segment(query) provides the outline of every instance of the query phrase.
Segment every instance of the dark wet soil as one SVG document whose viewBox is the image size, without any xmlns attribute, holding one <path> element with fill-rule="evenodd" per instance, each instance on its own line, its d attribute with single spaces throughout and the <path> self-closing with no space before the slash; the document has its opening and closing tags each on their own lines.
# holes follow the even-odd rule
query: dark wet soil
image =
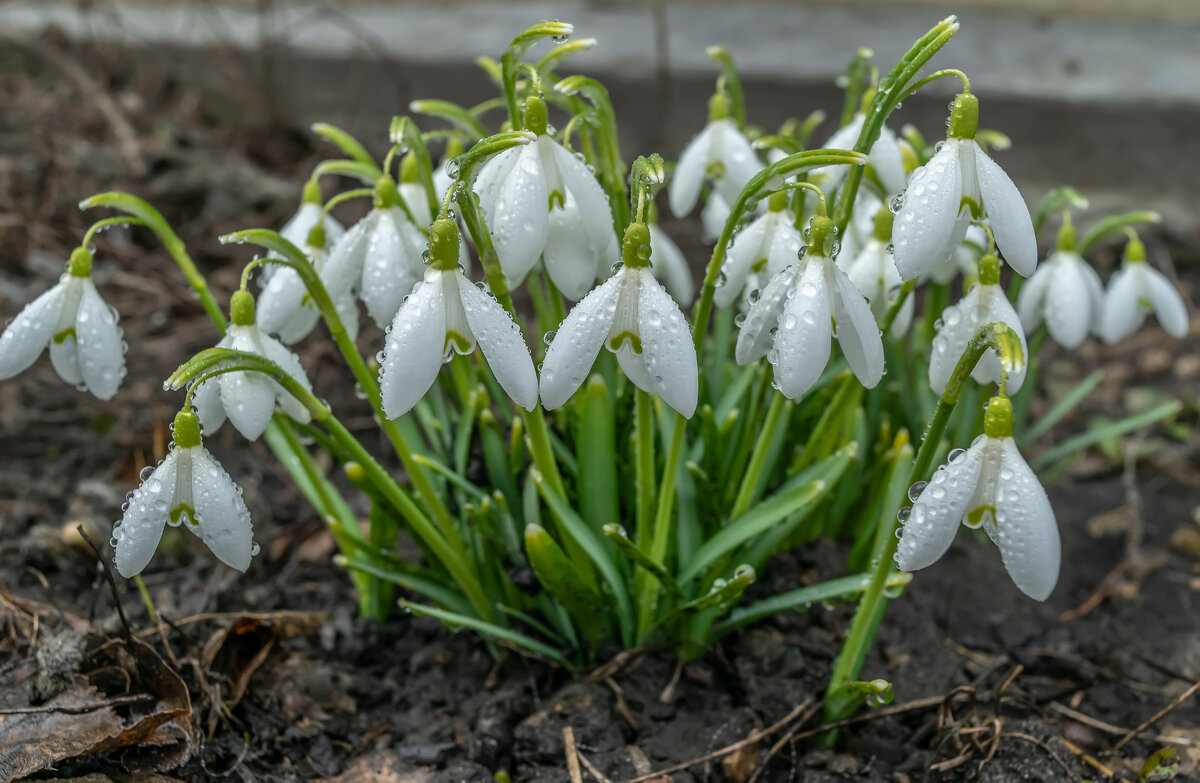
<svg viewBox="0 0 1200 783">
<path fill-rule="evenodd" d="M 680 671 L 670 650 L 641 651 L 577 676 L 507 651 L 497 660 L 477 638 L 396 612 L 382 628 L 361 620 L 346 574 L 331 564 L 334 543 L 260 443 L 248 445 L 227 428 L 208 445 L 244 487 L 263 552 L 243 577 L 219 565 L 184 535 L 168 536 L 144 578 L 162 623 L 152 623 L 134 585 L 120 580 L 117 595 L 132 631 L 152 652 L 128 638 L 93 552 L 74 531 L 81 524 L 101 547 L 140 466 L 160 457 L 177 399 L 158 386 L 177 361 L 216 337 L 162 252 L 142 233 L 113 232 L 101 238 L 94 279 L 123 316 L 130 374 L 117 399 L 103 404 L 62 384 L 46 361 L 0 387 L 0 684 L 0 747 L 15 717 L 5 710 L 41 706 L 86 686 L 91 701 L 150 691 L 156 707 L 113 705 L 113 719 L 127 722 L 180 702 L 182 681 L 189 707 L 184 740 L 160 727 L 144 741 L 64 759 L 33 774 L 38 779 L 441 781 L 566 781 L 576 757 L 613 782 L 672 768 L 654 781 L 792 781 L 871 781 L 1136 779 L 1148 756 L 1173 746 L 1178 779 L 1191 779 L 1200 763 L 1200 705 L 1191 697 L 1127 741 L 1126 735 L 1175 701 L 1200 678 L 1200 474 L 1197 468 L 1197 328 L 1186 343 L 1171 343 L 1153 328 L 1115 350 L 1089 345 L 1042 377 L 1047 392 L 1103 363 L 1113 369 L 1084 411 L 1063 424 L 1063 435 L 1081 430 L 1090 415 L 1118 415 L 1149 395 L 1181 395 L 1188 407 L 1171 429 L 1158 428 L 1141 440 L 1142 450 L 1094 451 L 1050 490 L 1064 540 L 1060 585 L 1045 605 L 1027 601 L 1010 583 L 990 542 L 968 534 L 891 605 L 863 674 L 895 683 L 895 702 L 866 711 L 831 744 L 813 736 L 822 719 L 818 702 L 851 613 L 846 605 L 786 613 L 727 638 Z M 255 114 L 244 121 L 166 69 L 125 70 L 112 52 L 74 52 L 133 130 L 136 152 L 122 151 L 98 104 L 50 62 L 49 41 L 0 53 L 0 81 L 14 108 L 0 115 L 0 310 L 6 317 L 52 283 L 86 222 L 72 205 L 91 192 L 120 186 L 150 198 L 176 226 L 220 292 L 232 291 L 241 259 L 213 239 L 224 230 L 283 222 L 317 151 L 301 130 Z M 844 572 L 845 549 L 823 542 L 775 562 L 752 590 L 765 596 Z M 317 389 L 366 430 L 370 424 L 364 405 L 343 389 L 331 349 L 311 339 L 302 352 Z M 83 730 L 80 715 L 57 710 L 30 741 L 29 753 Z M 1200 276 L 1194 263 L 1179 270 L 1194 307 Z M 738 752 L 678 768 L 749 737 Z M 692 225 L 667 226 L 683 239 Z M 270 128 L 269 141 L 245 128 Z M 564 746 L 568 726 L 576 753 Z"/>
</svg>

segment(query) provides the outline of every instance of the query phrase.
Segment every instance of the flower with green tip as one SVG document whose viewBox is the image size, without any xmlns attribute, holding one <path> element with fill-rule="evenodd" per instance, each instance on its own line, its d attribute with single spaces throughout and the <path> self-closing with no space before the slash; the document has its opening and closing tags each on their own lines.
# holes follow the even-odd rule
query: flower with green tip
<svg viewBox="0 0 1200 783">
<path fill-rule="evenodd" d="M 729 115 L 727 101 L 723 93 L 717 93 L 710 103 L 710 122 L 686 147 L 681 154 L 669 187 L 669 202 L 672 213 L 679 218 L 689 214 L 697 204 L 704 181 L 713 185 L 710 197 L 719 196 L 728 215 L 728 205 L 733 203 L 749 180 L 764 167 L 750 143 Z"/>
<path fill-rule="evenodd" d="M 312 419 L 308 409 L 272 379 L 256 372 L 228 372 L 202 382 L 193 392 L 193 402 L 205 434 L 211 435 L 228 419 L 247 440 L 256 440 L 266 429 L 277 405 L 295 421 L 306 423 Z M 256 324 L 253 296 L 246 291 L 238 291 L 233 295 L 231 303 L 231 321 L 223 337 L 215 346 L 259 355 L 275 363 L 304 388 L 311 391 L 311 385 L 298 357 L 277 340 L 261 332 Z"/>
<path fill-rule="evenodd" d="M 1153 312 L 1166 332 L 1177 339 L 1187 336 L 1189 322 L 1186 304 L 1182 297 L 1165 275 L 1150 266 L 1146 260 L 1144 244 L 1134 237 L 1127 245 L 1122 266 L 1112 277 L 1104 297 L 1101 336 L 1107 343 L 1114 343 L 1132 335 L 1143 324 L 1147 314 Z"/>
<path fill-rule="evenodd" d="M 28 368 L 48 346 L 52 365 L 63 380 L 93 394 L 99 399 L 108 400 L 115 395 L 126 373 L 124 354 L 126 349 L 116 311 L 102 299 L 90 277 L 92 254 L 84 247 L 73 252 L 66 271 L 57 284 L 31 302 L 8 324 L 0 338 L 0 381 L 11 378 Z"/>
<path fill-rule="evenodd" d="M 173 429 L 174 438 L 167 455 L 155 468 L 143 470 L 144 479 L 139 487 L 130 493 L 123 508 L 123 515 L 113 528 L 116 569 L 127 578 L 137 575 L 145 568 L 156 550 L 166 525 L 183 526 L 202 540 L 219 560 L 238 571 L 245 572 L 258 548 L 254 543 L 251 519 L 240 489 L 202 444 L 199 418 L 189 411 L 181 411 L 175 418 Z"/>
<path fill-rule="evenodd" d="M 726 307 L 734 303 L 742 292 L 757 289 L 785 267 L 795 262 L 800 248 L 804 246 L 803 236 L 795 226 L 795 215 L 788 205 L 788 191 L 778 191 L 769 198 L 768 210 L 745 226 L 731 241 L 721 271 L 723 277 L 719 278 L 713 300 L 718 307 Z"/>
<path fill-rule="evenodd" d="M 900 571 L 915 571 L 935 563 L 949 548 L 960 524 L 975 528 L 982 527 L 1000 550 L 1005 567 L 1016 586 L 1029 597 L 1042 602 L 1050 595 L 1058 579 L 1061 557 L 1061 545 L 1054 513 L 1044 488 L 1019 451 L 1012 437 L 1012 406 L 1007 397 L 999 396 L 990 399 L 985 418 L 985 431 L 965 450 L 957 449 L 921 490 L 903 522 L 895 559 Z"/>
</svg>

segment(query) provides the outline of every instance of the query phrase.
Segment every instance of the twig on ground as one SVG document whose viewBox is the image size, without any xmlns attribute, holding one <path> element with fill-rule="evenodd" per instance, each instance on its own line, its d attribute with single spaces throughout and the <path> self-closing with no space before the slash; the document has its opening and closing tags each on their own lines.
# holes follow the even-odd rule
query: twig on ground
<svg viewBox="0 0 1200 783">
<path fill-rule="evenodd" d="M 1200 681 L 1197 681 L 1164 708 L 1152 716 L 1127 734 L 1109 751 L 1115 754 L 1125 745 L 1181 705 L 1195 694 L 1200 688 Z"/>
<path fill-rule="evenodd" d="M 1115 777 L 1115 771 L 1105 765 L 1094 757 L 1064 738 L 1060 737 L 1058 741 L 1066 747 L 1084 762 L 1103 774 L 1110 778 Z"/>
<path fill-rule="evenodd" d="M 590 775 L 599 783 L 613 783 L 610 779 L 601 772 L 595 766 L 585 755 L 577 751 L 576 754 L 580 762 Z"/>
<path fill-rule="evenodd" d="M 122 606 L 115 581 L 112 575 L 107 561 L 96 544 L 88 535 L 83 526 L 79 525 L 76 530 L 84 540 L 93 550 L 102 569 L 109 586 L 114 601 L 127 643 L 132 650 L 133 647 L 134 636 Z"/>
<path fill-rule="evenodd" d="M 578 752 L 576 746 L 573 729 L 571 726 L 565 726 L 563 730 L 564 749 L 568 773 L 571 783 L 583 783 Z"/>
<path fill-rule="evenodd" d="M 105 708 L 135 704 L 156 700 L 150 694 L 139 694 L 137 695 L 116 697 L 108 700 L 80 705 L 45 705 L 34 707 L 8 708 L 0 708 L 0 715 L 14 715 L 48 713 L 81 714 Z"/>
</svg>

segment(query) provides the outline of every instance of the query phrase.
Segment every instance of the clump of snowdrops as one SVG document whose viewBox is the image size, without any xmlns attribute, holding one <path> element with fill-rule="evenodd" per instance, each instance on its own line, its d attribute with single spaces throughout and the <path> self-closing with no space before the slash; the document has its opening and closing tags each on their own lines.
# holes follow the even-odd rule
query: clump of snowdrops
<svg viewBox="0 0 1200 783">
<path fill-rule="evenodd" d="M 382 161 L 337 127 L 313 128 L 345 154 L 316 166 L 295 216 L 280 230 L 244 229 L 221 239 L 264 251 L 247 263 L 226 314 L 174 232 L 154 207 L 127 193 L 100 193 L 80 205 L 116 211 L 88 231 L 57 285 L 22 309 L 0 338 L 0 379 L 20 373 L 46 348 L 61 378 L 104 400 L 115 395 L 125 373 L 122 330 L 90 279 L 94 233 L 119 224 L 145 227 L 157 235 L 214 321 L 213 347 L 186 360 L 164 384 L 183 396 L 169 453 L 129 496 L 112 536 L 117 570 L 131 578 L 147 567 L 167 527 L 188 529 L 229 567 L 245 571 L 257 550 L 242 493 L 203 443 L 227 421 L 248 441 L 263 437 L 332 533 L 368 616 L 384 621 L 394 603 L 563 665 L 582 665 L 619 647 L 667 640 L 691 658 L 725 634 L 774 612 L 852 600 L 858 607 L 828 687 L 827 716 L 839 717 L 890 694 L 888 683 L 859 676 L 887 602 L 950 547 L 960 525 L 984 530 L 1021 593 L 1043 601 L 1055 587 L 1060 561 L 1059 527 L 1038 475 L 1096 440 L 1172 413 L 1170 405 L 1025 461 L 1020 448 L 1042 436 L 1096 384 L 1090 378 L 1035 423 L 1027 419 L 1044 338 L 1073 349 L 1093 333 L 1111 342 L 1133 333 L 1149 311 L 1175 337 L 1186 332 L 1187 314 L 1177 291 L 1148 261 L 1133 226 L 1158 219 L 1149 212 L 1110 216 L 1078 238 L 1070 215 L 1087 205 L 1070 187 L 1051 192 L 1033 211 L 991 155 L 1009 145 L 1003 134 L 978 128 L 982 109 L 965 73 L 951 69 L 918 75 L 960 26 L 950 17 L 937 24 L 885 75 L 861 51 L 850 60 L 837 128 L 822 146 L 812 142 L 822 111 L 769 132 L 750 125 L 734 61 L 720 46 L 708 52 L 721 67 L 705 125 L 671 168 L 655 153 L 626 162 L 607 89 L 592 77 L 558 75 L 572 54 L 595 45 L 559 21 L 533 25 L 484 68 L 501 95 L 472 109 L 441 100 L 415 101 L 410 112 L 442 126 L 422 131 L 412 115 L 394 119 Z M 392 453 L 375 453 L 316 395 L 290 344 L 332 338 Z M 778 554 L 820 537 L 846 542 L 845 576 L 751 602 L 743 594 Z M 942 141 L 886 124 L 903 98 L 944 78 L 959 82 Z M 683 255 L 656 223 L 657 195 L 665 187 L 670 211 L 682 218 L 698 207 L 714 250 L 697 285 Z M 1100 242 L 1125 236 L 1124 264 L 1105 288 L 1085 257 Z M 338 205 L 357 199 L 372 204 L 368 215 L 346 229 L 332 215 Z M 1037 233 L 1061 214 L 1056 250 L 1039 264 Z M 359 519 L 345 498 L 351 490 L 366 495 L 370 515 Z M 420 547 L 418 561 L 397 555 L 401 534 Z M 356 339 L 364 314 L 385 336 Z M 332 455 L 340 475 L 319 468 L 318 449 Z M 326 200 L 325 183 L 361 181 Z M 547 38 L 550 50 L 534 63 L 526 55 Z"/>
</svg>

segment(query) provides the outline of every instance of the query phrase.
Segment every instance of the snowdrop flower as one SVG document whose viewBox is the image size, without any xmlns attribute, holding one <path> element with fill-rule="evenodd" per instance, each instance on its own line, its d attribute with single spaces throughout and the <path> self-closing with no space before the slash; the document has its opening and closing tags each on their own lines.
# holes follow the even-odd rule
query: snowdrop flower
<svg viewBox="0 0 1200 783">
<path fill-rule="evenodd" d="M 843 267 L 852 284 L 866 297 L 877 323 L 883 320 L 902 282 L 891 253 L 887 252 L 887 245 L 890 241 L 894 217 L 889 209 L 881 206 L 877 212 L 873 233 L 859 253 L 845 263 Z M 903 336 L 910 327 L 914 308 L 912 296 L 908 296 L 900 307 L 889 333 L 893 337 Z M 846 257 L 843 251 L 838 260 Z"/>
<path fill-rule="evenodd" d="M 140 574 L 154 554 L 166 525 L 183 525 L 193 534 L 200 537 L 218 559 L 236 570 L 245 572 L 258 548 L 253 541 L 251 519 L 239 488 L 202 444 L 199 418 L 189 411 L 180 411 L 175 418 L 173 428 L 174 440 L 166 457 L 153 469 L 143 469 L 143 484 L 129 494 L 122 519 L 113 528 L 116 569 L 127 578 Z"/>
<path fill-rule="evenodd" d="M 1066 220 L 1059 232 L 1058 249 L 1039 267 L 1019 292 L 1017 310 L 1026 332 L 1033 332 L 1044 320 L 1050 334 L 1062 347 L 1077 348 L 1087 336 L 1089 330 L 1099 332 L 1103 326 L 1104 289 L 1098 274 L 1086 260 L 1075 251 L 1075 234 L 1070 222 Z"/>
<path fill-rule="evenodd" d="M 379 375 L 383 411 L 389 419 L 394 419 L 410 410 L 432 386 L 443 363 L 452 357 L 454 352 L 466 355 L 479 346 L 502 388 L 522 407 L 531 410 L 537 403 L 537 379 L 530 353 L 518 327 L 509 314 L 492 296 L 474 285 L 459 269 L 457 256 L 459 236 L 455 221 L 443 218 L 433 222 L 430 247 L 430 262 L 423 279 L 399 307 L 390 326 Z"/>
<path fill-rule="evenodd" d="M 525 108 L 526 128 L 538 136 L 534 142 L 504 150 L 483 165 L 475 184 L 500 263 L 510 286 L 518 285 L 542 256 L 554 285 L 572 301 L 582 296 L 592 284 L 598 264 L 612 243 L 613 221 L 609 200 L 589 167 L 547 133 L 545 102 L 536 94 L 527 99 Z"/>
<path fill-rule="evenodd" d="M 788 265 L 794 263 L 798 253 L 804 242 L 801 232 L 795 228 L 795 214 L 787 207 L 790 191 L 782 190 L 770 195 L 767 212 L 753 220 L 734 237 L 729 246 L 714 296 L 715 303 L 722 308 L 733 303 L 744 289 L 754 290 L 760 288 L 760 280 L 768 280 Z"/>
<path fill-rule="evenodd" d="M 1018 335 L 1023 361 L 1007 375 L 1007 391 L 1014 393 L 1019 390 L 1025 377 L 1028 348 L 1021 321 L 999 283 L 999 260 L 995 255 L 988 254 L 981 259 L 979 283 L 972 286 L 959 302 L 946 308 L 942 315 L 933 341 L 929 369 L 930 384 L 935 394 L 942 395 L 968 343 L 983 325 L 1000 322 L 1007 325 Z M 1000 383 L 1004 378 L 1004 371 L 994 349 L 988 348 L 975 367 L 971 375 L 979 383 Z"/>
<path fill-rule="evenodd" d="M 78 248 L 72 253 L 65 272 L 57 284 L 30 303 L 8 324 L 0 338 L 0 380 L 11 378 L 28 368 L 48 345 L 52 365 L 63 380 L 91 393 L 99 399 L 108 400 L 115 395 L 126 373 L 124 354 L 126 348 L 116 312 L 102 299 L 90 277 L 93 255 L 85 248 Z"/>
<path fill-rule="evenodd" d="M 666 404 L 688 419 L 696 409 L 698 390 L 698 373 L 696 352 L 691 332 L 680 308 L 653 275 L 649 267 L 651 254 L 650 235 L 646 224 L 634 223 L 627 229 L 623 243 L 623 264 L 609 279 L 589 292 L 567 315 L 549 344 L 541 370 L 540 393 L 543 405 L 550 410 L 562 406 L 582 384 L 602 345 L 615 354 L 623 371 L 636 386 L 649 394 L 658 393 Z"/>
<path fill-rule="evenodd" d="M 962 93 L 954 100 L 947 138 L 927 164 L 912 173 L 903 196 L 893 201 L 896 208 L 894 235 L 895 259 L 900 274 L 906 281 L 928 273 L 959 246 L 971 221 L 986 216 L 1005 259 L 1020 275 L 1029 276 L 1037 264 L 1037 246 L 1028 209 L 1019 192 L 1008 176 L 995 164 L 974 139 L 978 121 L 978 100 L 969 93 Z"/>
<path fill-rule="evenodd" d="M 710 197 L 720 195 L 728 215 L 728 205 L 733 203 L 749 180 L 764 167 L 749 142 L 729 115 L 727 100 L 720 91 L 710 101 L 708 125 L 683 149 L 669 188 L 669 205 L 675 217 L 683 217 L 690 213 L 699 199 L 702 184 L 707 180 L 713 185 Z"/>
<path fill-rule="evenodd" d="M 259 328 L 268 333 L 275 334 L 286 344 L 294 344 L 309 334 L 321 316 L 316 304 L 299 275 L 294 269 L 283 267 L 267 280 L 259 296 L 257 320 Z M 298 245 L 317 271 L 349 336 L 353 339 L 357 337 L 359 322 L 355 297 L 356 279 L 349 275 L 333 274 L 347 267 L 340 259 L 334 260 L 325 249 L 323 233 L 319 225 L 309 236 L 322 244 Z"/>
<path fill-rule="evenodd" d="M 654 223 L 647 223 L 650 235 L 651 257 L 651 268 L 656 277 L 660 278 L 671 295 L 682 307 L 691 306 L 695 296 L 695 285 L 691 270 L 686 257 L 666 232 Z"/>
<path fill-rule="evenodd" d="M 800 261 L 778 272 L 763 289 L 742 321 L 735 352 L 736 362 L 744 365 L 766 356 L 773 366 L 777 388 L 790 399 L 798 398 L 818 380 L 829 360 L 834 331 L 852 370 L 865 387 L 872 388 L 879 382 L 885 369 L 881 335 L 866 299 L 833 260 L 838 250 L 833 222 L 824 215 L 813 220 L 808 231 L 809 245 L 802 250 Z"/>
<path fill-rule="evenodd" d="M 316 180 L 310 180 L 304 186 L 301 205 L 296 212 L 284 225 L 280 230 L 279 234 L 297 247 L 304 247 L 310 232 L 319 222 L 323 227 L 328 241 L 335 242 L 345 233 L 344 227 L 331 215 L 325 214 L 323 218 L 323 197 L 319 184 Z M 269 280 L 281 267 L 265 263 L 260 271 L 263 280 Z"/>
<path fill-rule="evenodd" d="M 1143 324 L 1147 312 L 1154 312 L 1165 331 L 1175 338 L 1182 338 L 1188 333 L 1188 315 L 1186 306 L 1181 296 L 1164 275 L 1146 263 L 1145 246 L 1134 236 L 1127 245 L 1122 266 L 1112 277 L 1104 299 L 1101 335 L 1106 342 L 1113 343 L 1132 335 Z"/>
<path fill-rule="evenodd" d="M 193 402 L 205 433 L 212 434 L 229 418 L 235 428 L 249 440 L 256 440 L 266 429 L 277 404 L 294 420 L 305 424 L 312 418 L 307 408 L 286 391 L 275 381 L 258 373 L 246 372 L 229 372 L 203 382 L 194 391 Z M 311 391 L 311 385 L 297 356 L 272 337 L 262 333 L 255 322 L 255 309 L 253 296 L 245 290 L 238 290 L 231 298 L 231 322 L 217 347 L 257 354 L 275 363 L 307 390 Z"/>
<path fill-rule="evenodd" d="M 897 193 L 905 189 L 906 176 L 902 153 L 896 137 L 886 125 L 881 128 L 879 136 L 868 153 L 869 162 L 877 174 L 887 193 Z M 829 149 L 852 150 L 857 142 L 866 120 L 866 114 L 860 110 L 849 122 L 832 134 L 823 147 Z M 842 183 L 847 171 L 846 166 L 836 165 L 816 168 L 810 174 L 810 178 L 820 175 L 827 178 L 820 184 L 828 192 Z M 865 96 L 863 106 L 868 105 L 873 95 Z"/>
<path fill-rule="evenodd" d="M 1057 581 L 1061 558 L 1061 545 L 1055 517 L 1048 498 L 1035 473 L 1023 459 L 1012 437 L 1012 407 L 1008 397 L 998 396 L 990 399 L 985 418 L 985 431 L 967 450 L 953 451 L 947 464 L 938 468 L 905 517 L 895 557 L 900 571 L 915 571 L 931 565 L 948 550 L 960 523 L 975 528 L 982 527 L 1000 550 L 1004 566 L 1018 589 L 1038 602 L 1048 598 Z"/>
</svg>

